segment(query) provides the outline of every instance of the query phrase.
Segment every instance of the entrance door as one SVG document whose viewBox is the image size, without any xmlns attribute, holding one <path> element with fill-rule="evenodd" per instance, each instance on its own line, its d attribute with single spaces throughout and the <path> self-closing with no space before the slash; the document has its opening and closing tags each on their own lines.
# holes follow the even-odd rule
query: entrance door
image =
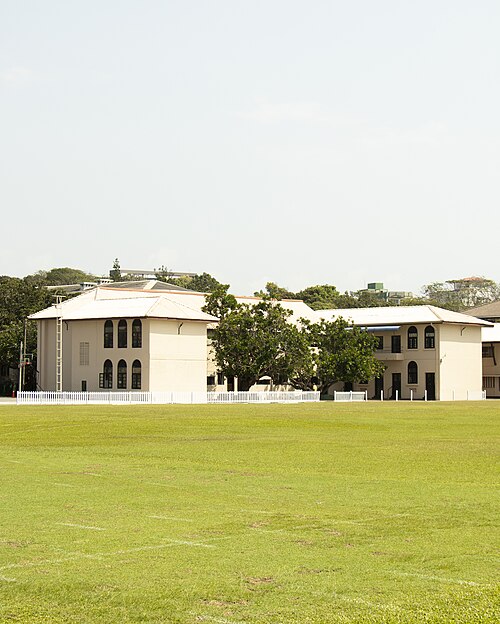
<svg viewBox="0 0 500 624">
<path fill-rule="evenodd" d="M 396 391 L 398 399 L 401 399 L 401 373 L 392 373 L 392 393 L 391 397 L 392 399 L 396 399 Z"/>
<path fill-rule="evenodd" d="M 380 377 L 375 379 L 375 399 L 380 400 L 383 392 L 384 390 L 384 380 L 383 376 Z"/>
<path fill-rule="evenodd" d="M 435 389 L 435 373 L 426 373 L 426 383 L 427 399 L 430 400 L 435 400 L 436 396 Z"/>
<path fill-rule="evenodd" d="M 235 384 L 234 376 L 231 375 L 227 377 L 227 391 L 230 392 L 234 392 Z"/>
<path fill-rule="evenodd" d="M 394 353 L 401 353 L 401 336 L 397 335 L 393 335 L 392 337 L 391 335 L 391 352 Z"/>
</svg>

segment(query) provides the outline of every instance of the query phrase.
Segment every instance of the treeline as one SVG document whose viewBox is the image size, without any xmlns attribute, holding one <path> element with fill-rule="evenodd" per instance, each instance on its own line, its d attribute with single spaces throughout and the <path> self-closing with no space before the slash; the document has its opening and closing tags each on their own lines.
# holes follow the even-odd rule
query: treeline
<svg viewBox="0 0 500 624">
<path fill-rule="evenodd" d="M 20 362 L 20 346 L 23 341 L 27 357 L 24 363 L 25 377 L 25 388 L 34 390 L 36 382 L 36 354 L 37 340 L 35 323 L 26 322 L 27 316 L 51 305 L 54 301 L 54 291 L 48 290 L 47 286 L 54 286 L 80 283 L 84 281 L 93 281 L 96 277 L 78 269 L 63 267 L 35 273 L 22 278 L 7 276 L 0 276 L 0 395 L 7 395 L 17 388 L 17 380 L 10 377 L 11 369 L 17 369 Z"/>
</svg>

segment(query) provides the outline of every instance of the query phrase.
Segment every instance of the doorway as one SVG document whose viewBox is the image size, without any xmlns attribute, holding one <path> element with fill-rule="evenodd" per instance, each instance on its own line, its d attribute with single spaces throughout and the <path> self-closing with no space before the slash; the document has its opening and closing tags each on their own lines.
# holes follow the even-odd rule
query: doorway
<svg viewBox="0 0 500 624">
<path fill-rule="evenodd" d="M 381 377 L 375 378 L 375 399 L 380 400 L 382 397 L 384 389 L 384 379 L 382 375 Z"/>
<path fill-rule="evenodd" d="M 436 396 L 435 389 L 435 373 L 426 373 L 426 383 L 427 399 L 430 400 L 435 400 Z"/>
<path fill-rule="evenodd" d="M 395 400 L 396 398 L 401 399 L 401 373 L 392 373 L 392 390 L 391 399 Z"/>
</svg>

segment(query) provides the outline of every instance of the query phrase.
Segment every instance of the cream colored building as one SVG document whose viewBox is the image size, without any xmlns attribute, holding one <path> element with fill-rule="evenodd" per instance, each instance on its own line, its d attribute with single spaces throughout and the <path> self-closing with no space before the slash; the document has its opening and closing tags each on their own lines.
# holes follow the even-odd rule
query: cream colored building
<svg viewBox="0 0 500 624">
<path fill-rule="evenodd" d="M 482 382 L 487 398 L 500 398 L 500 323 L 496 323 L 491 327 L 487 327 L 482 329 L 482 358 L 483 368 L 482 370 L 483 378 Z"/>
<path fill-rule="evenodd" d="M 355 391 L 367 391 L 369 398 L 394 398 L 409 399 L 464 400 L 481 397 L 482 387 L 482 363 L 481 328 L 491 324 L 487 322 L 467 315 L 428 305 L 416 306 L 399 306 L 320 311 L 316 314 L 326 320 L 342 317 L 376 335 L 379 340 L 379 347 L 375 356 L 385 364 L 386 370 L 380 379 L 357 384 L 351 388 Z M 339 384 L 335 389 L 345 389 Z"/>
<path fill-rule="evenodd" d="M 483 328 L 482 337 L 483 344 L 482 348 L 483 376 L 483 389 L 485 390 L 487 398 L 500 398 L 500 301 L 496 301 L 476 307 L 466 312 L 476 317 L 495 323 L 493 327 Z"/>
<path fill-rule="evenodd" d="M 62 389 L 67 391 L 126 390 L 161 391 L 205 391 L 207 362 L 207 325 L 218 319 L 201 311 L 200 306 L 191 307 L 187 301 L 179 299 L 176 292 L 165 289 L 161 283 L 147 282 L 145 289 L 98 287 L 35 314 L 30 317 L 38 322 L 38 357 L 39 387 L 44 390 L 56 390 L 56 319 L 60 318 L 62 322 Z"/>
<path fill-rule="evenodd" d="M 38 355 L 39 387 L 44 390 L 56 389 L 56 318 L 62 319 L 62 389 L 75 391 L 115 390 L 174 391 L 237 390 L 237 380 L 225 378 L 217 369 L 213 356 L 209 335 L 218 319 L 202 312 L 207 295 L 177 288 L 151 279 L 97 287 L 62 303 L 32 315 L 38 323 Z M 476 318 L 430 306 L 388 307 L 314 311 L 301 301 L 285 300 L 280 304 L 291 312 L 290 322 L 299 323 L 302 317 L 314 322 L 322 319 L 331 320 L 340 316 L 378 336 L 380 346 L 375 355 L 387 366 L 383 378 L 354 385 L 353 390 L 367 391 L 369 398 L 389 398 L 416 399 L 458 400 L 479 397 L 482 387 L 481 328 L 492 324 Z M 272 380 L 263 378 L 251 390 L 269 390 L 272 386 Z M 260 301 L 254 297 L 236 297 L 239 303 L 251 305 Z"/>
</svg>

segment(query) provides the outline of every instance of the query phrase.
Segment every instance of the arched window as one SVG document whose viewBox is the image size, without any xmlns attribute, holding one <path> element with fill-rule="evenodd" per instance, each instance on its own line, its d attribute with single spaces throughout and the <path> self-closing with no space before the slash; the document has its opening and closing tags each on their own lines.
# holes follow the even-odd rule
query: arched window
<svg viewBox="0 0 500 624">
<path fill-rule="evenodd" d="M 426 349 L 434 349 L 435 347 L 435 331 L 434 327 L 428 325 L 425 329 L 425 338 L 424 345 Z"/>
<path fill-rule="evenodd" d="M 138 360 L 134 360 L 133 364 L 132 365 L 132 389 L 141 389 L 141 362 Z"/>
<path fill-rule="evenodd" d="M 127 365 L 124 359 L 119 361 L 117 369 L 117 389 L 127 389 Z"/>
<path fill-rule="evenodd" d="M 142 323 L 140 319 L 135 319 L 132 324 L 132 348 L 142 348 Z"/>
<path fill-rule="evenodd" d="M 414 326 L 410 326 L 408 329 L 408 337 L 407 348 L 410 349 L 417 349 L 418 347 L 418 335 L 417 328 Z"/>
<path fill-rule="evenodd" d="M 111 320 L 107 320 L 104 325 L 104 348 L 113 348 L 113 323 Z"/>
<path fill-rule="evenodd" d="M 99 388 L 111 389 L 113 380 L 113 363 L 109 359 L 104 362 L 103 368 L 103 372 L 99 376 Z"/>
<path fill-rule="evenodd" d="M 126 348 L 127 346 L 127 321 L 123 319 L 119 321 L 118 326 L 118 348 Z"/>
<path fill-rule="evenodd" d="M 409 385 L 413 385 L 418 384 L 418 367 L 416 361 L 412 361 L 408 363 L 408 383 Z"/>
</svg>

